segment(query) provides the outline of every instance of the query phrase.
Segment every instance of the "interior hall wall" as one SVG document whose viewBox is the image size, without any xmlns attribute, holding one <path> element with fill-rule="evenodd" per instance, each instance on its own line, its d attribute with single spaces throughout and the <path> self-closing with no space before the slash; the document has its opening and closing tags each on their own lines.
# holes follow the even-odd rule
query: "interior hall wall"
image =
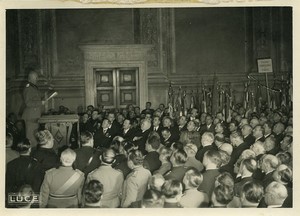
<svg viewBox="0 0 300 216">
<path fill-rule="evenodd" d="M 77 106 L 81 105 L 84 106 L 84 67 L 83 52 L 77 47 L 81 44 L 134 44 L 134 34 L 133 9 L 80 9 L 78 10 L 55 10 L 56 30 L 57 62 L 57 67 L 56 71 L 53 71 L 53 84 L 59 88 L 61 93 L 60 96 L 55 99 L 55 109 L 60 105 L 68 106 L 72 110 L 76 110 Z M 74 91 L 64 88 L 64 85 L 70 85 L 73 90 Z M 78 88 L 75 87 L 79 84 Z"/>
<path fill-rule="evenodd" d="M 167 103 L 168 99 L 167 95 L 169 83 L 171 82 L 176 96 L 180 85 L 186 91 L 188 100 L 193 89 L 194 92 L 205 84 L 208 87 L 212 87 L 214 75 L 225 89 L 231 83 L 236 102 L 242 102 L 244 97 L 244 83 L 250 81 L 250 90 L 255 94 L 258 82 L 247 78 L 249 74 L 265 86 L 266 83 L 264 74 L 258 74 L 257 59 L 262 58 L 271 58 L 273 62 L 273 73 L 268 75 L 269 87 L 282 88 L 281 81 L 287 79 L 292 72 L 292 8 L 288 7 L 280 7 L 260 8 L 256 8 L 178 8 L 167 11 L 161 10 L 162 15 L 160 19 L 161 31 L 161 51 L 164 55 L 163 59 L 163 63 L 167 62 L 167 66 L 162 65 L 160 73 L 154 74 L 150 74 L 151 78 L 149 81 L 149 100 L 155 101 L 153 106 L 158 106 L 159 102 L 156 99 L 156 94 Z M 266 89 L 262 88 L 263 99 L 266 100 Z M 167 30 L 169 37 L 164 35 Z M 277 98 L 280 95 L 276 93 Z"/>
</svg>

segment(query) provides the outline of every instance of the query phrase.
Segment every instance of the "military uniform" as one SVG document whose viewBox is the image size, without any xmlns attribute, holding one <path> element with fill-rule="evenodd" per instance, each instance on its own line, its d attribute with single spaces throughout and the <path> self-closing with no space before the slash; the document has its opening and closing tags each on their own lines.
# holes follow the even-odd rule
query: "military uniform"
<svg viewBox="0 0 300 216">
<path fill-rule="evenodd" d="M 151 176 L 151 175 L 150 171 L 141 166 L 134 169 L 127 177 L 124 183 L 122 199 L 121 206 L 124 207 L 129 207 L 133 202 L 137 201 L 142 200 L 143 196 L 147 189 L 148 183 Z"/>
<path fill-rule="evenodd" d="M 35 138 L 35 133 L 36 133 L 39 126 L 38 121 L 38 120 L 41 116 L 41 110 L 42 102 L 41 98 L 40 93 L 37 86 L 29 82 L 28 82 L 25 87 L 23 94 L 25 104 L 25 108 L 23 112 L 22 117 L 26 123 L 26 136 L 31 142 L 32 146 L 36 146 L 37 142 Z"/>
<path fill-rule="evenodd" d="M 79 170 L 75 170 L 71 167 L 60 166 L 59 168 L 53 168 L 47 171 L 46 172 L 45 177 L 43 183 L 41 187 L 40 198 L 40 207 L 42 208 L 46 207 L 55 208 L 76 208 L 81 202 L 81 194 L 84 182 L 84 173 Z"/>
<path fill-rule="evenodd" d="M 101 203 L 103 206 L 107 206 L 109 208 L 115 208 L 120 206 L 120 199 L 122 191 L 122 188 L 124 180 L 123 173 L 114 169 L 111 166 L 103 165 L 97 169 L 89 174 L 87 178 L 87 182 L 91 181 L 92 180 L 96 180 L 100 181 L 103 185 L 103 194 L 101 199 Z"/>
</svg>

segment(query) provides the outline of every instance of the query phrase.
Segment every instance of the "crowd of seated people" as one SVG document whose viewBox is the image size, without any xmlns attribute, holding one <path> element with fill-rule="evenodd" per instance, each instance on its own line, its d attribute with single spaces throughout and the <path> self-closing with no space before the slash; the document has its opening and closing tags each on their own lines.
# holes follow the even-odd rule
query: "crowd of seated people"
<svg viewBox="0 0 300 216">
<path fill-rule="evenodd" d="M 292 111 L 263 109 L 260 113 L 248 112 L 242 107 L 235 106 L 237 110 L 231 111 L 231 117 L 226 119 L 221 112 L 214 115 L 207 113 L 201 113 L 195 108 L 191 109 L 186 116 L 172 117 L 163 103 L 157 109 L 153 109 L 148 101 L 145 110 L 129 105 L 124 109 L 107 110 L 88 106 L 86 111 L 79 107 L 80 145 L 72 145 L 60 151 L 53 149 L 53 135 L 47 130 L 40 130 L 36 135 L 38 146 L 31 149 L 30 140 L 18 135 L 14 130 L 7 130 L 6 141 L 6 193 L 22 193 L 24 187 L 39 195 L 38 203 L 25 205 L 26 207 L 55 208 L 212 208 L 288 208 L 293 207 L 293 132 Z M 11 128 L 17 122 L 10 114 L 7 128 Z M 11 205 L 7 202 L 7 207 L 24 207 L 24 205 Z"/>
</svg>

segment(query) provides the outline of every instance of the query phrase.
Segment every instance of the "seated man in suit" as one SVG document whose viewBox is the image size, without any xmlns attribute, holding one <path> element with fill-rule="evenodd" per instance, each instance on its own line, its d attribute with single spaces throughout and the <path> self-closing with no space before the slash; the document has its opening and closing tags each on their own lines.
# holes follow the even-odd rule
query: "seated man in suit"
<svg viewBox="0 0 300 216">
<path fill-rule="evenodd" d="M 258 125 L 254 127 L 253 131 L 253 135 L 255 138 L 255 142 L 258 141 L 264 142 L 265 141 L 264 132 L 264 128 L 260 125 Z"/>
<path fill-rule="evenodd" d="M 259 126 L 259 120 L 255 117 L 253 117 L 250 121 L 249 125 L 254 129 L 258 124 Z"/>
<path fill-rule="evenodd" d="M 133 120 L 131 119 L 125 119 L 123 123 L 123 130 L 121 134 L 121 135 L 124 139 L 126 141 L 132 141 L 133 137 L 134 139 L 135 134 L 135 130 L 132 126 L 133 124 Z"/>
<path fill-rule="evenodd" d="M 206 132 L 202 135 L 201 139 L 202 149 L 201 147 L 199 148 L 197 153 L 195 157 L 197 157 L 195 158 L 201 162 L 203 162 L 203 158 L 206 151 L 207 152 L 209 150 L 216 150 L 216 147 L 213 145 L 214 141 L 214 137 L 213 133 L 210 132 Z"/>
<path fill-rule="evenodd" d="M 153 118 L 152 124 L 153 124 L 151 128 L 151 131 L 154 131 L 158 133 L 161 139 L 162 139 L 162 134 L 161 134 L 163 127 L 162 128 L 160 117 L 156 116 Z"/>
<path fill-rule="evenodd" d="M 179 131 L 181 132 L 187 130 L 187 117 L 185 116 L 180 116 L 177 123 L 178 123 Z"/>
<path fill-rule="evenodd" d="M 205 121 L 205 125 L 201 127 L 200 128 L 200 134 L 202 135 L 206 132 L 210 132 L 214 134 L 215 130 L 213 123 L 213 117 L 209 114 L 207 114 Z"/>
<path fill-rule="evenodd" d="M 241 130 L 242 135 L 243 135 L 245 145 L 246 143 L 248 147 L 249 148 L 255 141 L 255 139 L 252 134 L 252 127 L 249 125 L 244 125 Z"/>
<path fill-rule="evenodd" d="M 171 133 L 169 129 L 167 128 L 163 128 L 161 132 L 162 134 L 162 145 L 166 146 L 166 147 L 170 148 L 171 146 L 175 141 L 175 139 L 173 138 Z"/>
<path fill-rule="evenodd" d="M 107 117 L 107 118 L 110 122 L 109 129 L 110 129 L 110 133 L 112 136 L 112 138 L 121 133 L 120 132 L 121 129 L 118 123 L 115 118 L 115 114 L 114 112 L 110 112 Z"/>
<path fill-rule="evenodd" d="M 264 174 L 265 172 L 265 174 L 262 180 L 262 183 L 265 189 L 272 181 L 274 181 L 273 177 L 273 173 L 278 166 L 279 164 L 278 158 L 276 156 L 269 154 L 265 154 L 261 159 L 262 163 L 261 164 L 261 169 Z"/>
<path fill-rule="evenodd" d="M 264 135 L 265 139 L 271 135 L 272 135 L 272 130 L 273 126 L 272 122 L 268 121 L 263 124 L 264 131 Z"/>
<path fill-rule="evenodd" d="M 180 134 L 179 129 L 177 125 L 174 125 L 173 119 L 168 116 L 165 116 L 162 121 L 163 126 L 164 128 L 168 128 L 171 134 L 171 139 L 175 141 L 174 142 L 179 140 L 180 136 Z"/>
<path fill-rule="evenodd" d="M 272 134 L 272 136 L 269 136 L 264 142 L 264 147 L 266 151 L 267 155 L 268 154 L 276 155 L 280 150 L 280 143 L 277 143 L 275 138 Z"/>
<path fill-rule="evenodd" d="M 215 178 L 220 174 L 219 169 L 221 165 L 222 162 L 220 153 L 218 151 L 214 150 L 208 150 L 204 155 L 203 162 L 204 168 L 205 166 L 205 171 L 203 174 L 203 181 L 201 185 L 198 188 L 199 191 L 205 191 L 208 195 L 209 199 L 210 199 L 214 189 L 215 183 Z"/>
<path fill-rule="evenodd" d="M 151 120 L 147 119 L 143 119 L 141 122 L 140 128 L 136 133 L 135 137 L 133 139 L 134 144 L 137 146 L 138 146 L 138 148 L 144 155 L 148 153 L 147 152 L 145 149 L 145 144 L 148 138 L 150 132 L 151 124 Z"/>
<path fill-rule="evenodd" d="M 92 111 L 91 118 L 88 119 L 86 125 L 86 130 L 87 130 L 93 134 L 94 134 L 97 129 L 99 121 L 98 120 L 99 111 L 96 109 L 95 109 Z"/>
<path fill-rule="evenodd" d="M 237 132 L 230 135 L 230 137 L 231 144 L 232 144 L 234 148 L 232 154 L 231 153 L 231 158 L 229 164 L 233 165 L 234 164 L 235 164 L 240 156 L 244 150 L 249 149 L 250 146 L 246 143 L 245 144 L 242 135 L 239 133 Z"/>
<path fill-rule="evenodd" d="M 111 144 L 113 137 L 111 133 L 110 127 L 111 123 L 108 119 L 104 119 L 100 128 L 96 130 L 96 131 L 94 135 L 94 147 L 97 148 L 101 149 L 105 148 L 109 148 Z"/>
</svg>

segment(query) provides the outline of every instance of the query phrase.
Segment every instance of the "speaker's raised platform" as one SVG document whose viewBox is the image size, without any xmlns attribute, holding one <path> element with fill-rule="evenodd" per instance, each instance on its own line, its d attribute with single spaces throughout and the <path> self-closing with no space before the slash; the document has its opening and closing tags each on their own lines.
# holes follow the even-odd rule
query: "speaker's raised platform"
<svg viewBox="0 0 300 216">
<path fill-rule="evenodd" d="M 38 122 L 41 124 L 45 124 L 45 129 L 49 130 L 52 134 L 54 138 L 54 149 L 57 149 L 65 145 L 70 146 L 70 137 L 74 123 L 77 123 L 77 134 L 79 134 L 79 126 L 78 122 L 79 120 L 79 116 L 77 115 L 71 114 L 73 115 L 45 115 L 40 118 Z"/>
</svg>

